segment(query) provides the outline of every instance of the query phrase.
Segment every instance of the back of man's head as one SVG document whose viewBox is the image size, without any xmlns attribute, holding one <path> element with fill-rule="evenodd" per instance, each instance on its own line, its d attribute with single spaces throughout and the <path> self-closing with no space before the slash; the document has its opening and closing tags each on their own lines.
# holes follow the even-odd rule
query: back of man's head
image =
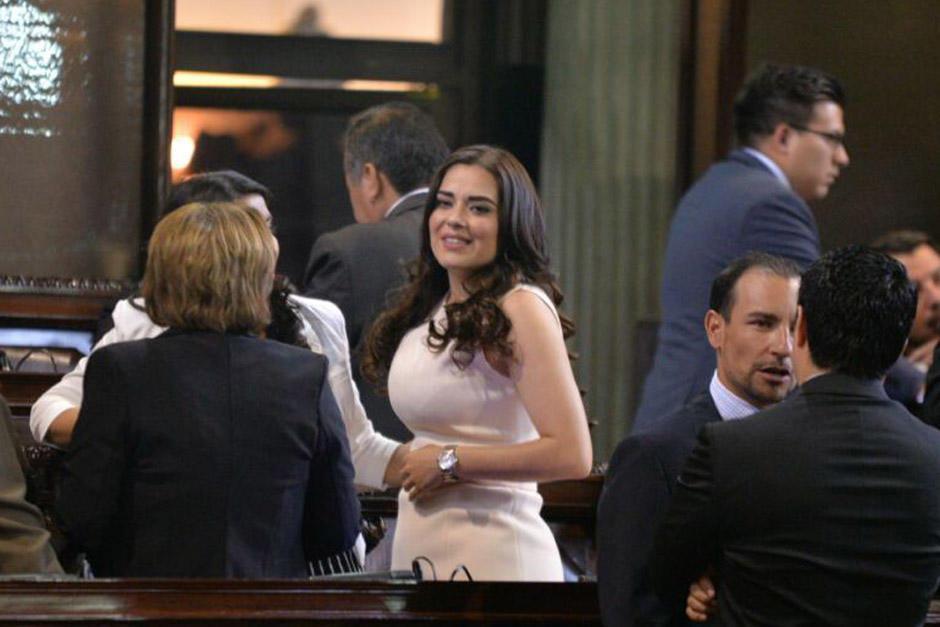
<svg viewBox="0 0 940 627">
<path fill-rule="evenodd" d="M 927 245 L 934 250 L 939 252 L 936 244 L 928 234 L 922 231 L 910 230 L 895 230 L 884 234 L 872 242 L 871 248 L 877 251 L 896 257 L 900 255 L 910 254 L 921 245 Z"/>
<path fill-rule="evenodd" d="M 844 108 L 845 104 L 844 92 L 839 82 L 832 76 L 818 69 L 800 66 L 780 66 L 767 64 L 751 75 L 739 93 L 734 104 L 734 128 L 738 143 L 743 146 L 752 146 L 758 138 L 770 135 L 778 124 L 785 123 L 804 128 L 812 117 L 814 104 L 830 101 Z"/>
<path fill-rule="evenodd" d="M 271 197 L 270 190 L 263 185 L 244 175 L 232 170 L 222 170 L 192 175 L 173 187 L 167 205 L 165 213 L 173 211 L 184 205 L 194 202 L 235 202 L 247 196 L 254 195 L 260 196 L 266 203 L 270 203 Z"/>
<path fill-rule="evenodd" d="M 804 319 L 810 356 L 817 367 L 863 378 L 880 378 L 898 358 L 908 336 L 916 308 L 917 296 L 902 265 L 887 255 L 862 246 L 851 246 L 830 252 L 818 260 L 804 273 L 799 292 L 799 301 Z"/>
<path fill-rule="evenodd" d="M 740 278 L 747 272 L 753 269 L 786 279 L 800 277 L 800 269 L 793 261 L 758 251 L 752 251 L 734 260 L 720 272 L 711 285 L 709 308 L 721 314 L 726 321 L 730 320 L 735 298 L 734 290 Z"/>
<path fill-rule="evenodd" d="M 347 176 L 354 180 L 359 180 L 365 163 L 371 163 L 386 176 L 399 195 L 428 184 L 436 170 L 449 154 L 449 149 L 431 118 L 414 105 L 404 102 L 390 102 L 370 108 L 357 114 L 350 119 L 344 137 L 344 168 Z"/>
</svg>

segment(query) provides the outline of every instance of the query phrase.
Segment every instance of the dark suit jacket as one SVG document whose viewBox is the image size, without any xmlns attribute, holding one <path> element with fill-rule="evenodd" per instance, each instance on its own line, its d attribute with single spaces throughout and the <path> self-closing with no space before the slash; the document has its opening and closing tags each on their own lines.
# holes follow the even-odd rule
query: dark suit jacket
<svg viewBox="0 0 940 627">
<path fill-rule="evenodd" d="M 940 343 L 934 351 L 933 362 L 926 375 L 924 403 L 922 409 L 922 417 L 925 422 L 935 427 L 940 428 Z"/>
<path fill-rule="evenodd" d="M 378 223 L 350 225 L 319 237 L 313 247 L 304 277 L 304 295 L 334 302 L 344 314 L 350 346 L 353 374 L 366 412 L 378 431 L 389 437 L 403 441 L 411 438 L 411 434 L 394 413 L 386 395 L 378 393 L 373 386 L 362 379 L 360 368 L 363 346 L 369 327 L 386 305 L 389 292 L 404 284 L 407 277 L 405 265 L 417 257 L 420 250 L 421 226 L 427 194 L 421 193 L 405 199 L 392 215 Z"/>
<path fill-rule="evenodd" d="M 904 627 L 922 624 L 940 572 L 940 435 L 887 397 L 879 380 L 863 380 L 840 374 L 825 374 L 807 381 L 795 396 L 749 419 L 706 425 L 677 485 L 672 504 L 658 533 L 650 570 L 659 591 L 666 597 L 684 595 L 689 583 L 710 565 L 716 567 L 721 621 L 727 625 L 835 625 Z"/>
<path fill-rule="evenodd" d="M 57 574 L 62 572 L 50 542 L 50 534 L 45 528 L 42 515 L 38 508 L 26 500 L 26 485 L 20 462 L 20 456 L 9 409 L 4 399 L 0 396 L 0 575 L 21 574 Z"/>
<path fill-rule="evenodd" d="M 288 578 L 307 577 L 309 563 L 349 549 L 357 537 L 360 510 L 353 486 L 353 472 L 342 422 L 326 381 L 327 359 L 307 350 L 242 335 L 170 330 L 156 338 L 110 345 L 91 354 L 85 376 L 83 405 L 65 462 L 57 509 L 67 535 L 87 552 L 97 576 Z"/>
<path fill-rule="evenodd" d="M 648 564 L 656 529 L 666 512 L 676 479 L 694 446 L 698 432 L 705 424 L 721 420 L 710 394 L 706 390 L 676 413 L 655 425 L 647 432 L 628 436 L 619 444 L 610 462 L 598 507 L 597 535 L 598 545 L 598 591 L 603 622 L 608 626 L 683 626 L 691 623 L 684 618 L 685 603 L 664 604 L 654 593 L 648 572 Z"/>
<path fill-rule="evenodd" d="M 661 287 L 661 309 L 663 313 L 653 367 L 645 382 L 641 401 L 632 430 L 639 431 L 674 412 L 694 396 L 706 389 L 715 365 L 714 352 L 702 331 L 712 280 L 733 260 L 750 251 L 762 251 L 792 259 L 804 268 L 819 257 L 819 238 L 815 220 L 808 206 L 754 157 L 743 151 L 735 151 L 726 160 L 711 167 L 680 201 L 670 227 Z"/>
<path fill-rule="evenodd" d="M 901 356 L 887 372 L 884 383 L 885 390 L 890 399 L 901 402 L 913 415 L 923 417 L 923 405 L 919 398 L 921 392 L 925 385 L 926 373 L 905 357 Z"/>
</svg>

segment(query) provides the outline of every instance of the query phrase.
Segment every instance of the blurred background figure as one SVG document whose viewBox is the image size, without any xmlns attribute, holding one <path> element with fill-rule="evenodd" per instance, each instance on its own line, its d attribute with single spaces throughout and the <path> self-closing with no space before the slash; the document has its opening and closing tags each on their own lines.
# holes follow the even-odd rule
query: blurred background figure
<svg viewBox="0 0 940 627">
<path fill-rule="evenodd" d="M 923 417 L 923 408 L 926 374 L 931 365 L 940 332 L 940 254 L 935 243 L 926 232 L 912 230 L 899 230 L 886 233 L 872 243 L 872 247 L 893 257 L 904 265 L 908 278 L 917 287 L 918 299 L 917 310 L 903 354 L 886 374 L 885 389 L 890 397 L 904 404 L 914 414 Z"/>
<path fill-rule="evenodd" d="M 9 407 L 4 399 L 0 396 L 0 575 L 29 574 L 61 574 L 62 570 L 50 543 L 50 533 L 46 530 L 40 510 L 26 500 L 26 485 L 22 469 L 22 459 L 14 432 Z"/>
<path fill-rule="evenodd" d="M 428 182 L 450 151 L 430 116 L 410 103 L 390 102 L 363 111 L 350 118 L 344 138 L 344 176 L 356 223 L 321 236 L 313 246 L 304 276 L 304 295 L 335 302 L 343 313 L 352 350 L 353 370 L 367 414 L 380 433 L 399 440 L 409 439 L 412 435 L 395 414 L 386 396 L 361 377 L 360 368 L 364 340 L 373 321 L 387 305 L 390 292 L 407 281 L 406 264 L 418 257 L 421 238 L 421 219 L 428 197 Z"/>
</svg>

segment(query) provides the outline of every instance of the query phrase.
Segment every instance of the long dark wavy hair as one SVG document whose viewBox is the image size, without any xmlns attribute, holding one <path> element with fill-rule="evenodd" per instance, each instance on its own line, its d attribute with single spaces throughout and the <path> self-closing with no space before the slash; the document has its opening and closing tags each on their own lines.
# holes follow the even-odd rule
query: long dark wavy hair
<svg viewBox="0 0 940 627">
<path fill-rule="evenodd" d="M 271 321 L 265 331 L 265 335 L 267 339 L 278 341 L 282 343 L 309 349 L 310 347 L 303 334 L 303 328 L 297 306 L 289 300 L 290 295 L 298 293 L 296 289 L 286 276 L 280 275 L 275 275 L 272 290 L 269 296 L 269 304 L 271 312 Z"/>
<path fill-rule="evenodd" d="M 558 307 L 563 302 L 563 295 L 549 266 L 542 208 L 533 184 L 526 170 L 512 154 L 498 147 L 475 145 L 458 149 L 441 166 L 432 180 L 423 218 L 420 255 L 410 269 L 410 280 L 400 291 L 395 303 L 380 315 L 369 331 L 366 341 L 362 367 L 364 376 L 378 386 L 384 386 L 393 357 L 401 340 L 410 329 L 426 322 L 429 330 L 428 344 L 433 351 L 440 351 L 453 341 L 452 359 L 458 367 L 465 368 L 478 350 L 497 360 L 513 360 L 513 347 L 508 338 L 512 325 L 499 306 L 500 299 L 512 288 L 521 283 L 533 284 L 543 289 Z M 481 166 L 493 176 L 498 185 L 498 246 L 495 260 L 469 277 L 463 286 L 469 296 L 464 302 L 445 305 L 447 325 L 442 330 L 430 319 L 432 312 L 449 290 L 448 274 L 432 253 L 429 230 L 429 219 L 437 204 L 437 194 L 448 169 L 457 164 Z M 559 312 L 565 339 L 574 334 L 574 322 Z"/>
</svg>

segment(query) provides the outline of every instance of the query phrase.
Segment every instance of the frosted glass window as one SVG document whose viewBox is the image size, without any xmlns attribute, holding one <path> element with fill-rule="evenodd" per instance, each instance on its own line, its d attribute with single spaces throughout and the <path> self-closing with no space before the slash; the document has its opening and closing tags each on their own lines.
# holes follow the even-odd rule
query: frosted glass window
<svg viewBox="0 0 940 627">
<path fill-rule="evenodd" d="M 0 0 L 0 217 L 0 274 L 39 276 L 75 276 L 122 279 L 137 274 L 140 229 L 140 196 L 144 69 L 144 0 L 99 0 L 78 2 L 71 0 Z"/>
</svg>

